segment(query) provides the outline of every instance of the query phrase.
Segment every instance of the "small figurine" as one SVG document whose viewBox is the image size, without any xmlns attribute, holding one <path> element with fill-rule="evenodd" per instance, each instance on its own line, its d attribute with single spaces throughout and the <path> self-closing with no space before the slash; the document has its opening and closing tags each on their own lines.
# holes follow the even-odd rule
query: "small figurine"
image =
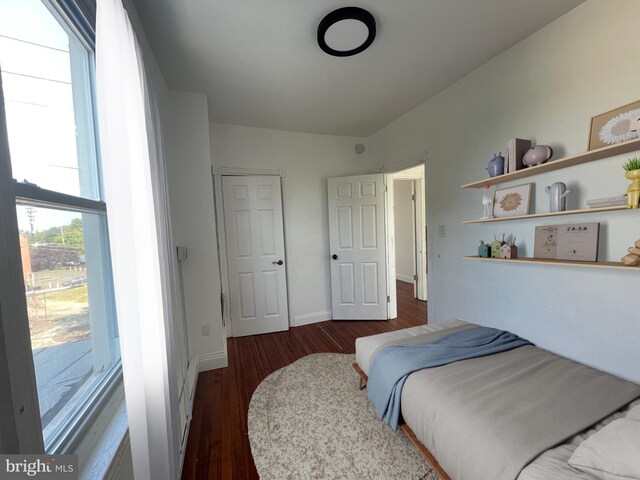
<svg viewBox="0 0 640 480">
<path fill-rule="evenodd" d="M 632 183 L 628 185 L 626 193 L 627 193 L 627 208 L 639 208 L 640 202 L 640 157 L 633 157 L 623 165 L 625 172 L 625 177 L 630 180 L 632 180 Z"/>
<path fill-rule="evenodd" d="M 517 258 L 517 247 L 515 244 L 515 235 L 510 243 L 506 243 L 500 247 L 502 258 L 507 259 L 513 259 Z"/>
<path fill-rule="evenodd" d="M 628 250 L 628 254 L 624 256 L 621 260 L 625 266 L 636 266 L 640 265 L 640 240 L 637 240 L 634 247 L 630 247 Z"/>
<path fill-rule="evenodd" d="M 483 215 L 482 219 L 486 219 L 493 218 L 492 210 L 491 207 L 492 203 L 493 203 L 491 198 L 487 195 L 487 191 L 490 187 L 491 186 L 487 185 L 485 187 L 485 193 L 483 194 L 482 203 L 483 207 L 484 207 L 483 211 Z"/>
<path fill-rule="evenodd" d="M 502 151 L 498 154 L 493 153 L 493 157 L 489 163 L 486 169 L 489 173 L 489 177 L 496 177 L 504 174 L 504 158 L 502 155 Z"/>
<path fill-rule="evenodd" d="M 500 152 L 499 154 L 495 154 L 489 163 L 486 169 L 489 173 L 489 177 L 493 177 L 505 174 L 504 173 L 505 165 L 505 159 Z"/>
<path fill-rule="evenodd" d="M 478 248 L 478 256 L 481 258 L 488 258 L 491 256 L 490 253 L 490 246 L 483 241 L 480 241 L 480 244 Z"/>
<path fill-rule="evenodd" d="M 501 242 L 494 236 L 494 241 L 492 241 L 490 245 L 491 251 L 491 258 L 501 258 L 501 254 L 500 250 L 502 245 Z"/>
</svg>

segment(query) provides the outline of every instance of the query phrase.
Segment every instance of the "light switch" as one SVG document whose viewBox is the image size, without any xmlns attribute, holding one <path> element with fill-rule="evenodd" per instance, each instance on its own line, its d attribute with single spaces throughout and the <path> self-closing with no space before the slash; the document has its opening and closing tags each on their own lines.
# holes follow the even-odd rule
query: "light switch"
<svg viewBox="0 0 640 480">
<path fill-rule="evenodd" d="M 444 225 L 438 225 L 439 238 L 440 237 L 446 237 L 446 226 Z"/>
<path fill-rule="evenodd" d="M 177 257 L 178 261 L 183 261 L 187 259 L 187 247 L 179 246 L 176 247 L 177 253 Z"/>
</svg>

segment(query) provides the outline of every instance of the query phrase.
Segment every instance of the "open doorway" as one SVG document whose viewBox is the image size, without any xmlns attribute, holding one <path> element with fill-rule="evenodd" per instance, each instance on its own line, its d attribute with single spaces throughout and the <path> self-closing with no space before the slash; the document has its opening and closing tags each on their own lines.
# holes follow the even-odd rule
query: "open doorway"
<svg viewBox="0 0 640 480">
<path fill-rule="evenodd" d="M 427 299 L 427 262 L 425 188 L 425 167 L 423 163 L 413 167 L 386 174 L 370 174 L 328 178 L 328 201 L 330 249 L 329 260 L 331 272 L 332 316 L 334 320 L 358 319 L 365 320 L 394 319 L 398 317 L 399 289 L 403 301 L 409 300 L 415 306 L 424 307 Z M 400 192 L 397 208 L 395 204 L 394 186 L 397 181 Z M 405 192 L 408 196 L 406 205 L 401 197 Z M 398 215 L 398 234 L 394 226 Z M 396 235 L 402 243 L 396 247 Z M 400 288 L 395 284 L 399 279 L 401 283 Z M 427 318 L 425 310 L 420 316 Z M 400 262 L 400 272 L 395 266 Z M 407 296 L 407 286 L 411 292 Z"/>
<path fill-rule="evenodd" d="M 426 212 L 424 182 L 425 172 L 423 164 L 386 175 L 387 193 L 387 236 L 388 266 L 389 318 L 396 318 L 398 308 L 398 287 L 405 291 L 413 291 L 413 298 L 422 301 L 427 301 L 427 277 Z"/>
</svg>

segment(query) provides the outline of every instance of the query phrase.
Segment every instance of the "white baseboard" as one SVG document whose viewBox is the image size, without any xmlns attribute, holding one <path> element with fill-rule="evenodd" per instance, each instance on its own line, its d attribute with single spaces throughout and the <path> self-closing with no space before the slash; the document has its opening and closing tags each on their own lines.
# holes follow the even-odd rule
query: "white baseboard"
<svg viewBox="0 0 640 480">
<path fill-rule="evenodd" d="M 224 368 L 228 366 L 228 357 L 226 351 L 222 351 L 209 354 L 203 355 L 199 357 L 198 366 L 198 371 L 202 372 L 215 369 Z"/>
<path fill-rule="evenodd" d="M 193 399 L 195 398 L 195 394 L 200 367 L 200 360 L 192 357 L 187 374 L 187 385 L 190 385 L 189 399 L 191 403 L 191 408 L 193 405 Z"/>
<path fill-rule="evenodd" d="M 293 326 L 299 326 L 326 321 L 332 319 L 332 311 L 321 311 L 307 314 L 299 315 L 293 317 Z"/>
<path fill-rule="evenodd" d="M 407 283 L 414 284 L 414 280 L 413 277 L 409 276 L 402 275 L 400 274 L 396 274 L 396 279 Z"/>
<path fill-rule="evenodd" d="M 187 383 L 190 387 L 189 398 L 187 406 L 188 408 L 186 426 L 183 442 L 180 448 L 180 473 L 182 471 L 184 464 L 186 449 L 190 431 L 191 422 L 193 415 L 193 408 L 200 367 L 200 363 L 199 359 L 192 358 L 189 367 L 187 375 Z"/>
</svg>

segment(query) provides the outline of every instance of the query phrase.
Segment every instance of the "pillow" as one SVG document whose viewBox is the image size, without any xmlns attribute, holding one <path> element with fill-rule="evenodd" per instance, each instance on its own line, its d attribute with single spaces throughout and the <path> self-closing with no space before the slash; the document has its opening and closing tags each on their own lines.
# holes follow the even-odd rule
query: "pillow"
<svg viewBox="0 0 640 480">
<path fill-rule="evenodd" d="M 612 422 L 591 436 L 580 444 L 568 461 L 570 465 L 595 477 L 600 480 L 621 480 L 640 479 L 640 421 L 628 418 L 622 418 Z"/>
<path fill-rule="evenodd" d="M 626 416 L 627 418 L 640 421 L 640 405 L 637 405 L 630 410 L 628 411 Z"/>
</svg>

